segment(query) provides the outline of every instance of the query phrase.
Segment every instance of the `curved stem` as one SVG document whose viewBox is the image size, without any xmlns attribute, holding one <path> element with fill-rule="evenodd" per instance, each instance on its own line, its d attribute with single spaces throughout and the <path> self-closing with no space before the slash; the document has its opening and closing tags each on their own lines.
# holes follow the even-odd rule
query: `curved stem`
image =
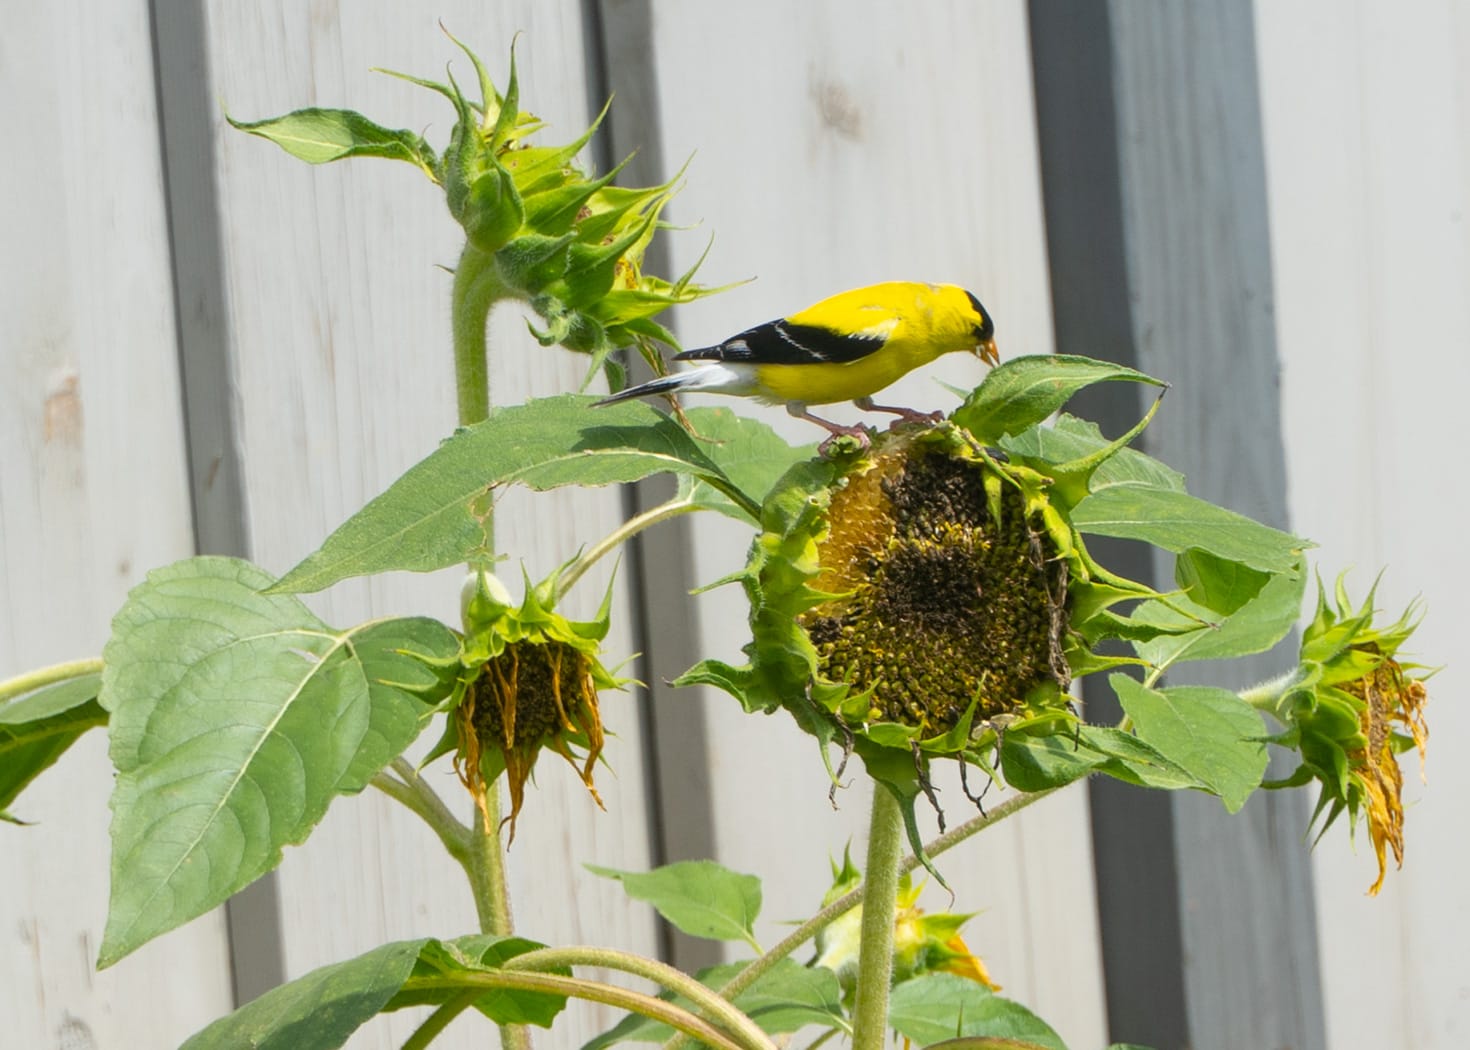
<svg viewBox="0 0 1470 1050">
<path fill-rule="evenodd" d="M 517 989 L 577 998 L 609 1005 L 658 1020 L 718 1050 L 773 1050 L 768 1039 L 758 1043 L 735 1039 L 680 1007 L 655 997 L 599 982 L 553 974 L 507 970 L 502 968 L 492 973 L 459 973 L 450 977 L 411 978 L 403 984 L 404 990 L 473 989 Z"/>
<path fill-rule="evenodd" d="M 575 583 L 602 557 L 638 533 L 655 524 L 699 509 L 696 505 L 683 498 L 679 497 L 649 509 L 627 520 L 602 539 L 579 555 L 558 577 L 555 590 L 550 604 L 555 605 Z"/>
<path fill-rule="evenodd" d="M 455 271 L 452 293 L 452 323 L 459 425 L 466 426 L 480 422 L 488 416 L 490 404 L 487 331 L 486 325 L 491 306 L 507 294 L 498 277 L 493 256 L 467 242 Z"/>
<path fill-rule="evenodd" d="M 903 831 L 902 815 L 898 800 L 886 787 L 875 782 L 867 854 L 864 872 L 867 892 L 863 906 L 853 1020 L 853 1050 L 883 1050 L 886 1035 L 900 856 Z"/>
<path fill-rule="evenodd" d="M 410 762 L 400 757 L 392 762 L 391 767 L 396 776 L 384 770 L 375 775 L 369 783 L 417 815 L 434 831 L 449 854 L 464 867 L 468 865 L 471 830 L 453 814 L 443 800 L 418 774 Z"/>
<path fill-rule="evenodd" d="M 481 989 L 470 989 L 442 1004 L 421 1024 L 403 1044 L 401 1050 L 424 1050 L 459 1014 L 472 1005 L 477 998 L 483 993 Z"/>
<path fill-rule="evenodd" d="M 103 661 L 99 656 L 52 665 L 27 672 L 0 682 L 0 703 L 7 701 L 51 684 L 103 671 Z"/>
<path fill-rule="evenodd" d="M 772 1044 L 759 1027 L 725 998 L 676 968 L 649 958 L 610 949 L 582 946 L 540 949 L 514 957 L 501 967 L 505 970 L 537 970 L 584 965 L 616 970 L 639 976 L 685 996 L 701 1011 L 700 1016 L 720 1024 L 732 1034 L 757 1047 L 769 1048 Z"/>
</svg>

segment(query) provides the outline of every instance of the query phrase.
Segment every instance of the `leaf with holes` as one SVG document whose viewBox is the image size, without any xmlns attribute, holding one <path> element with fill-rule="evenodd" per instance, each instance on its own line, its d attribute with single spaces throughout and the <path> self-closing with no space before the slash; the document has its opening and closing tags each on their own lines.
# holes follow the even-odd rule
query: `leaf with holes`
<svg viewBox="0 0 1470 1050">
<path fill-rule="evenodd" d="M 157 570 L 132 591 L 116 618 L 105 651 L 101 703 L 111 714 L 111 755 L 118 774 L 112 798 L 112 895 L 98 966 L 110 965 L 145 942 L 219 904 L 279 863 L 282 846 L 304 841 L 336 795 L 361 791 L 374 774 L 411 743 L 451 684 L 444 670 L 458 654 L 458 638 L 442 625 L 427 619 L 383 620 L 340 631 L 327 627 L 295 598 L 260 594 L 273 578 L 246 562 L 223 558 L 195 558 Z"/>
</svg>

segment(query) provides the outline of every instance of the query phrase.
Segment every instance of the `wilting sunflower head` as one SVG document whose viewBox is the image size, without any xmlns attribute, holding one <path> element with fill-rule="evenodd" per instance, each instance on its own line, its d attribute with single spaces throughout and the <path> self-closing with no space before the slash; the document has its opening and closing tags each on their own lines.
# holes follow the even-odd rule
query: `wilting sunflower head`
<svg viewBox="0 0 1470 1050">
<path fill-rule="evenodd" d="M 752 606 L 751 666 L 701 678 L 732 689 L 752 709 L 788 708 L 807 731 L 856 750 L 877 776 L 875 763 L 907 767 L 906 780 L 924 787 L 929 756 L 962 756 L 987 768 L 999 724 L 1066 719 L 1070 645 L 1068 613 L 1073 586 L 1084 573 L 1078 538 L 1047 498 L 1048 478 L 978 446 L 966 432 L 948 424 L 925 430 L 904 429 L 879 435 L 866 452 L 834 460 L 813 460 L 790 471 L 765 502 L 763 527 L 744 581 Z"/>
<path fill-rule="evenodd" d="M 1414 747 L 1419 751 L 1421 772 L 1429 737 L 1424 713 L 1427 697 L 1422 666 L 1400 662 L 1399 651 L 1419 624 L 1419 608 L 1412 604 L 1397 621 L 1386 627 L 1374 625 L 1373 593 L 1355 609 L 1340 578 L 1331 602 L 1320 583 L 1317 613 L 1303 635 L 1300 669 L 1271 712 L 1290 728 L 1279 740 L 1301 752 L 1301 766 L 1281 786 L 1303 784 L 1315 778 L 1322 788 L 1314 819 L 1322 821 L 1322 833 L 1345 811 L 1353 828 L 1365 814 L 1379 869 L 1369 895 L 1378 893 L 1385 875 L 1389 849 L 1400 867 L 1403 859 L 1402 775 L 1396 756 Z"/>
<path fill-rule="evenodd" d="M 477 573 L 478 586 L 466 589 L 466 673 L 460 702 L 455 709 L 456 767 L 482 814 L 487 816 L 486 793 L 502 771 L 506 774 L 511 802 L 510 839 L 524 801 L 524 788 L 543 747 L 556 751 L 574 767 L 595 801 L 602 805 L 591 776 L 605 742 L 598 704 L 598 690 L 622 685 L 600 664 L 598 644 L 608 629 L 607 603 L 594 621 L 582 623 L 567 620 L 542 604 L 547 589 L 528 586 L 520 608 L 510 608 L 504 587 L 490 573 Z"/>
<path fill-rule="evenodd" d="M 897 892 L 894 937 L 892 979 L 894 983 L 930 972 L 949 972 L 984 985 L 992 991 L 999 991 L 981 959 L 973 954 L 960 936 L 960 929 L 973 915 L 949 913 L 927 913 L 916 904 L 923 886 L 914 884 L 908 874 L 901 879 Z M 852 995 L 856 982 L 862 909 L 861 905 L 848 911 L 824 928 L 815 939 L 818 955 L 813 964 L 834 970 L 845 995 Z M 834 882 L 823 900 L 824 907 L 859 885 L 862 877 L 846 852 L 841 868 L 833 864 Z"/>
</svg>

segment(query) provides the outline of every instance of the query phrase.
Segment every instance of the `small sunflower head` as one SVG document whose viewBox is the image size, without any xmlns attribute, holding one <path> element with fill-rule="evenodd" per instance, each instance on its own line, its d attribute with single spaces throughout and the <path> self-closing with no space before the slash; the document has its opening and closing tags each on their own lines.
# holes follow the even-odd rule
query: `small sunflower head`
<svg viewBox="0 0 1470 1050">
<path fill-rule="evenodd" d="M 554 750 L 573 766 L 598 805 L 602 806 L 592 775 L 605 741 L 598 703 L 598 690 L 622 685 L 600 664 L 598 644 L 608 627 L 606 606 L 595 621 L 582 623 L 567 620 L 544 606 L 545 588 L 530 587 L 519 609 L 504 602 L 505 588 L 488 573 L 477 573 L 476 598 L 464 602 L 466 608 L 489 616 L 466 624 L 466 675 L 459 704 L 455 709 L 456 769 L 484 815 L 487 791 L 502 771 L 506 775 L 511 802 L 510 837 L 523 804 L 525 785 L 543 748 Z"/>
<path fill-rule="evenodd" d="M 1353 828 L 1364 815 L 1378 863 L 1378 876 L 1368 892 L 1375 895 L 1383 884 L 1390 849 L 1401 867 L 1403 856 L 1402 778 L 1397 756 L 1408 749 L 1418 749 L 1422 771 L 1429 736 L 1424 711 L 1427 700 L 1423 668 L 1399 660 L 1400 649 L 1419 624 L 1419 609 L 1412 605 L 1394 624 L 1375 626 L 1372 592 L 1361 606 L 1353 606 L 1340 578 L 1331 601 L 1320 584 L 1317 613 L 1303 635 L 1300 670 L 1276 702 L 1271 712 L 1289 728 L 1279 740 L 1299 750 L 1302 765 L 1281 786 L 1319 781 L 1321 793 L 1314 819 L 1322 820 L 1322 832 L 1345 811 Z"/>
<path fill-rule="evenodd" d="M 933 972 L 949 972 L 984 985 L 993 992 L 1001 989 L 991 978 L 983 962 L 969 950 L 959 933 L 972 914 L 926 913 L 917 903 L 924 884 L 915 885 L 907 874 L 900 881 L 896 897 L 892 979 L 894 983 Z M 816 938 L 818 955 L 813 964 L 834 970 L 845 995 L 852 995 L 856 981 L 862 909 L 859 905 L 825 927 Z M 846 853 L 841 868 L 833 865 L 834 883 L 824 898 L 824 906 L 846 894 L 861 882 L 860 874 Z"/>
</svg>

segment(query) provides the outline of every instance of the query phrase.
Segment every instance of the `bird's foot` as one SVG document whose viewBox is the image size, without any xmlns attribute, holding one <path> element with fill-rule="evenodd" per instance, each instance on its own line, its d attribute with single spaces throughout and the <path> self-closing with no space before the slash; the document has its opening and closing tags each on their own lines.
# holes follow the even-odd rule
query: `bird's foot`
<svg viewBox="0 0 1470 1050">
<path fill-rule="evenodd" d="M 851 454 L 859 454 L 866 451 L 872 445 L 868 429 L 860 424 L 849 427 L 833 429 L 831 435 L 818 446 L 817 452 L 820 457 L 830 459 L 838 455 Z"/>
</svg>

